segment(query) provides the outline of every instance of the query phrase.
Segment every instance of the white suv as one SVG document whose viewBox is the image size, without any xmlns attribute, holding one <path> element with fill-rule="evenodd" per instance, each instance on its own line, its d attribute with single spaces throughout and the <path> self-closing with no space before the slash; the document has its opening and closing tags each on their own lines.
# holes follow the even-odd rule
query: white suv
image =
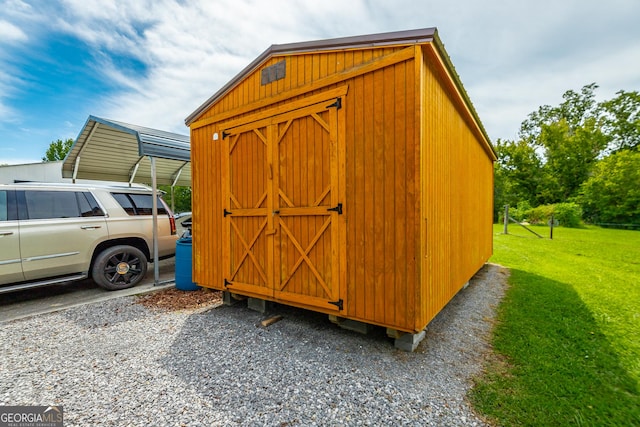
<svg viewBox="0 0 640 427">
<path fill-rule="evenodd" d="M 152 190 L 146 187 L 27 183 L 21 184 L 0 185 L 0 293 L 43 286 L 90 277 L 99 285 L 109 290 L 123 289 L 134 286 L 144 278 L 153 253 Z M 177 235 L 172 213 L 159 196 L 157 205 L 158 213 L 158 251 L 160 259 L 175 255 Z"/>
</svg>

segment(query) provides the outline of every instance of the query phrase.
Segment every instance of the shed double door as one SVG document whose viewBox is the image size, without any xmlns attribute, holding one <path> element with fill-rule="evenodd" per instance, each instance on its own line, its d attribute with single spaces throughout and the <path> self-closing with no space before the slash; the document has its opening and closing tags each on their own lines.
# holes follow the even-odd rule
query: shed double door
<svg viewBox="0 0 640 427">
<path fill-rule="evenodd" d="M 273 115 L 266 114 L 253 116 L 238 124 L 224 130 L 223 140 L 227 155 L 223 157 L 223 182 L 226 206 L 224 211 L 225 273 L 225 286 L 227 290 L 336 311 L 343 309 L 340 294 L 340 245 L 345 245 L 344 239 L 339 239 L 339 219 L 342 212 L 342 202 L 339 197 L 339 171 L 338 127 L 340 100 L 333 99 Z"/>
</svg>

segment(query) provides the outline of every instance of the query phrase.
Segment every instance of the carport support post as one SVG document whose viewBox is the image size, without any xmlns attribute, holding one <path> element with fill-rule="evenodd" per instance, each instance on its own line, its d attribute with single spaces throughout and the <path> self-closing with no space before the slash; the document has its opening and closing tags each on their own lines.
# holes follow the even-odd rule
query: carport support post
<svg viewBox="0 0 640 427">
<path fill-rule="evenodd" d="M 152 189 L 152 207 L 153 229 L 153 251 L 154 273 L 154 286 L 159 285 L 159 272 L 158 257 L 159 259 L 158 250 L 158 241 L 157 228 L 158 224 L 157 217 L 157 185 L 156 172 L 155 157 L 150 156 L 151 167 Z"/>
<path fill-rule="evenodd" d="M 172 212 L 175 212 L 175 208 L 174 193 L 174 186 L 173 184 L 170 188 L 171 194 L 171 208 Z"/>
</svg>

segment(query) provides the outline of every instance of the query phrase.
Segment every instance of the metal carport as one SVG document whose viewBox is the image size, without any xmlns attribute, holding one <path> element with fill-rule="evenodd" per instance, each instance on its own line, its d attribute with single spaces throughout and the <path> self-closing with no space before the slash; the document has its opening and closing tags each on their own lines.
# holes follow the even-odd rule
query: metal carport
<svg viewBox="0 0 640 427">
<path fill-rule="evenodd" d="M 154 234 L 153 238 L 154 280 L 157 285 L 159 280 L 157 237 L 157 184 L 191 186 L 190 140 L 188 136 L 139 126 L 93 116 L 89 116 L 84 126 L 62 164 L 62 178 L 82 179 L 151 184 L 153 191 L 153 222 Z"/>
</svg>

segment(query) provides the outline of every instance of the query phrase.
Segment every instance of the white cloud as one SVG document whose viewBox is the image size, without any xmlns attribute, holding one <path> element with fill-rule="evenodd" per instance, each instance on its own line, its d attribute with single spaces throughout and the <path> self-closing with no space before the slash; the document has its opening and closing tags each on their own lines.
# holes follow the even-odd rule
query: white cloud
<svg viewBox="0 0 640 427">
<path fill-rule="evenodd" d="M 5 100 L 15 89 L 15 85 L 20 80 L 13 75 L 13 67 L 7 64 L 0 68 L 0 123 L 9 123 L 15 121 L 17 114 L 14 109 L 9 106 Z M 27 41 L 28 37 L 22 29 L 12 23 L 0 18 L 0 61 L 9 55 L 2 48 L 8 45 L 16 45 Z M 8 8 L 7 12 L 12 9 Z"/>
<path fill-rule="evenodd" d="M 17 114 L 4 100 L 11 94 L 14 89 L 14 85 L 17 79 L 8 73 L 4 70 L 0 69 L 0 123 L 10 123 L 15 121 Z"/>
<path fill-rule="evenodd" d="M 485 77 L 481 79 L 474 79 L 474 84 L 466 87 L 471 99 L 475 101 L 475 106 L 491 138 L 516 139 L 521 122 L 527 118 L 528 114 L 536 110 L 543 105 L 558 105 L 562 100 L 562 95 L 569 89 L 578 91 L 585 85 L 595 82 L 599 87 L 595 92 L 597 102 L 613 98 L 619 90 L 631 91 L 640 89 L 640 77 L 637 72 L 640 67 L 640 41 L 634 45 L 630 45 L 619 50 L 594 51 L 581 56 L 570 56 L 538 64 L 533 63 L 528 67 L 520 67 L 519 71 L 500 75 L 500 78 Z"/>
<path fill-rule="evenodd" d="M 0 20 L 0 40 L 2 40 L 2 43 L 23 42 L 28 39 L 27 35 L 19 28 L 11 23 L 4 20 Z"/>
<path fill-rule="evenodd" d="M 2 16 L 12 19 L 23 21 L 28 20 L 35 14 L 33 9 L 31 5 L 25 1 L 19 0 L 5 0 L 2 5 L 1 12 Z"/>
<path fill-rule="evenodd" d="M 2 98 L 0 96 L 0 123 L 3 122 L 12 122 L 11 117 L 15 116 L 15 112 L 8 106 L 2 102 Z"/>
<path fill-rule="evenodd" d="M 133 123 L 187 133 L 182 120 L 271 44 L 347 35 L 366 14 L 366 8 L 362 2 L 349 2 L 345 5 L 335 0 L 325 1 L 321 7 L 315 4 L 293 1 L 281 2 L 279 8 L 271 2 L 224 0 L 213 3 L 205 0 L 188 2 L 169 1 L 144 3 L 124 1 L 113 1 L 100 8 L 89 2 L 81 0 L 66 0 L 64 11 L 55 23 L 59 29 L 74 35 L 95 48 L 96 70 L 111 82 L 115 82 L 126 89 L 103 102 L 101 109 L 93 114 Z M 144 62 L 148 69 L 144 76 L 133 75 L 109 61 L 112 53 L 124 53 Z M 334 30 L 327 28 L 338 5 L 355 25 L 344 27 L 345 34 L 333 34 Z M 148 13 L 153 4 L 153 14 Z"/>
<path fill-rule="evenodd" d="M 182 120 L 270 45 L 302 41 L 436 26 L 482 120 L 492 138 L 515 138 L 521 121 L 542 104 L 558 104 L 564 91 L 595 82 L 603 88 L 596 94 L 610 98 L 618 89 L 639 90 L 640 46 L 640 28 L 635 21 L 640 14 L 640 3 L 622 0 L 597 1 L 591 0 L 541 0 L 534 2 L 515 2 L 508 0 L 450 2 L 443 0 L 400 0 L 393 2 L 378 0 L 334 0 L 314 1 L 292 0 L 162 0 L 158 1 L 102 0 L 64 0 L 62 9 L 55 3 L 39 15 L 36 9 L 27 13 L 28 5 L 19 1 L 8 2 L 14 19 L 47 24 L 48 31 L 62 31 L 73 35 L 93 48 L 95 61 L 93 71 L 110 83 L 117 83 L 123 90 L 98 103 L 92 114 L 141 125 L 187 133 Z M 137 75 L 112 60 L 113 54 L 130 56 L 145 64 L 145 73 Z M 3 90 L 0 76 L 0 103 Z"/>
<path fill-rule="evenodd" d="M 30 5 L 20 0 L 8 0 L 3 3 L 0 12 L 0 124 L 18 124 L 20 120 L 20 114 L 11 104 L 9 99 L 18 89 L 22 83 L 21 76 L 12 58 L 13 52 L 28 44 L 37 31 L 31 31 L 31 25 L 35 19 Z"/>
</svg>

